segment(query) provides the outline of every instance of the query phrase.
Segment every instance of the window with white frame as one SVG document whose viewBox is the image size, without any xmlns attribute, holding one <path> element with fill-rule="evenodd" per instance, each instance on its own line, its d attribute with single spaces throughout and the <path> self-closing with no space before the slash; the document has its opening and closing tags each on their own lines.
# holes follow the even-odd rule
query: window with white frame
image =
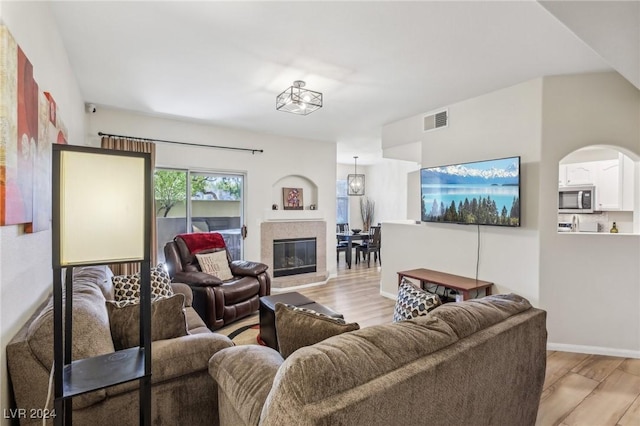
<svg viewBox="0 0 640 426">
<path fill-rule="evenodd" d="M 349 198 L 347 194 L 347 180 L 337 180 L 336 187 L 336 223 L 349 223 Z"/>
</svg>

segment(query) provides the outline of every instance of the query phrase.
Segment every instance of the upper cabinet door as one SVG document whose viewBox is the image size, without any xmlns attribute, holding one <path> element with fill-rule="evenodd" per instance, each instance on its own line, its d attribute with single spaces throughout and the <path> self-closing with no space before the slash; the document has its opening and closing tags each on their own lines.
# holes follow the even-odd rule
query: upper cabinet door
<svg viewBox="0 0 640 426">
<path fill-rule="evenodd" d="M 559 187 L 566 186 L 566 176 L 567 166 L 564 164 L 559 164 L 559 172 L 558 185 Z"/>
<path fill-rule="evenodd" d="M 597 171 L 597 162 L 586 162 L 580 163 L 566 164 L 566 185 L 590 185 L 595 184 Z"/>
<path fill-rule="evenodd" d="M 596 186 L 596 206 L 597 210 L 621 210 L 621 198 L 622 194 L 621 187 L 621 169 L 619 160 L 606 160 L 597 162 L 598 168 Z"/>
</svg>

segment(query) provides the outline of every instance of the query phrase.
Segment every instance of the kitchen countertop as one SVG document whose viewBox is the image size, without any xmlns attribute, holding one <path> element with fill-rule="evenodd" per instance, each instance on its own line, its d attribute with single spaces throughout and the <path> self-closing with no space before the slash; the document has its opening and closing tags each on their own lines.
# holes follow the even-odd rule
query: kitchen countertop
<svg viewBox="0 0 640 426">
<path fill-rule="evenodd" d="M 562 235 L 588 235 L 609 236 L 640 236 L 640 233 L 619 233 L 599 232 L 557 232 L 557 234 Z"/>
</svg>

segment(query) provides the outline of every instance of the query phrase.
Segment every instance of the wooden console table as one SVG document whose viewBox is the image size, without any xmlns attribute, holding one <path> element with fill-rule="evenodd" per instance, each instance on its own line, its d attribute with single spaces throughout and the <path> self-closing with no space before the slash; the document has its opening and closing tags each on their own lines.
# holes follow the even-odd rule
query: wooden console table
<svg viewBox="0 0 640 426">
<path fill-rule="evenodd" d="M 469 292 L 476 291 L 485 290 L 485 295 L 491 295 L 492 282 L 485 281 L 427 269 L 421 268 L 398 272 L 398 285 L 400 285 L 403 277 L 412 278 L 420 281 L 420 285 L 424 290 L 425 284 L 429 283 L 439 285 L 449 289 L 453 289 L 459 292 L 463 295 L 463 300 L 470 299 Z"/>
</svg>

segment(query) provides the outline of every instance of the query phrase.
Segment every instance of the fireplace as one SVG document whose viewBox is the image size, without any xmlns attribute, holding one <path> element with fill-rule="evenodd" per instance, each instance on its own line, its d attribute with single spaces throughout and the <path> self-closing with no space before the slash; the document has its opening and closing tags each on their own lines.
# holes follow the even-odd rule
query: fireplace
<svg viewBox="0 0 640 426">
<path fill-rule="evenodd" d="M 335 252 L 327 247 L 327 222 L 320 220 L 294 220 L 290 221 L 278 220 L 268 220 L 261 223 L 261 254 L 260 261 L 268 266 L 269 273 L 273 278 L 271 282 L 272 289 L 283 289 L 303 285 L 323 282 L 328 279 L 327 260 L 327 254 L 335 256 Z M 274 255 L 275 241 L 298 240 L 309 240 L 315 238 L 315 272 L 278 276 L 274 275 Z M 296 212 L 310 212 L 309 210 L 293 211 Z"/>
<path fill-rule="evenodd" d="M 278 277 L 317 272 L 316 257 L 316 238 L 293 238 L 291 239 L 279 239 L 273 241 L 273 276 Z"/>
</svg>

